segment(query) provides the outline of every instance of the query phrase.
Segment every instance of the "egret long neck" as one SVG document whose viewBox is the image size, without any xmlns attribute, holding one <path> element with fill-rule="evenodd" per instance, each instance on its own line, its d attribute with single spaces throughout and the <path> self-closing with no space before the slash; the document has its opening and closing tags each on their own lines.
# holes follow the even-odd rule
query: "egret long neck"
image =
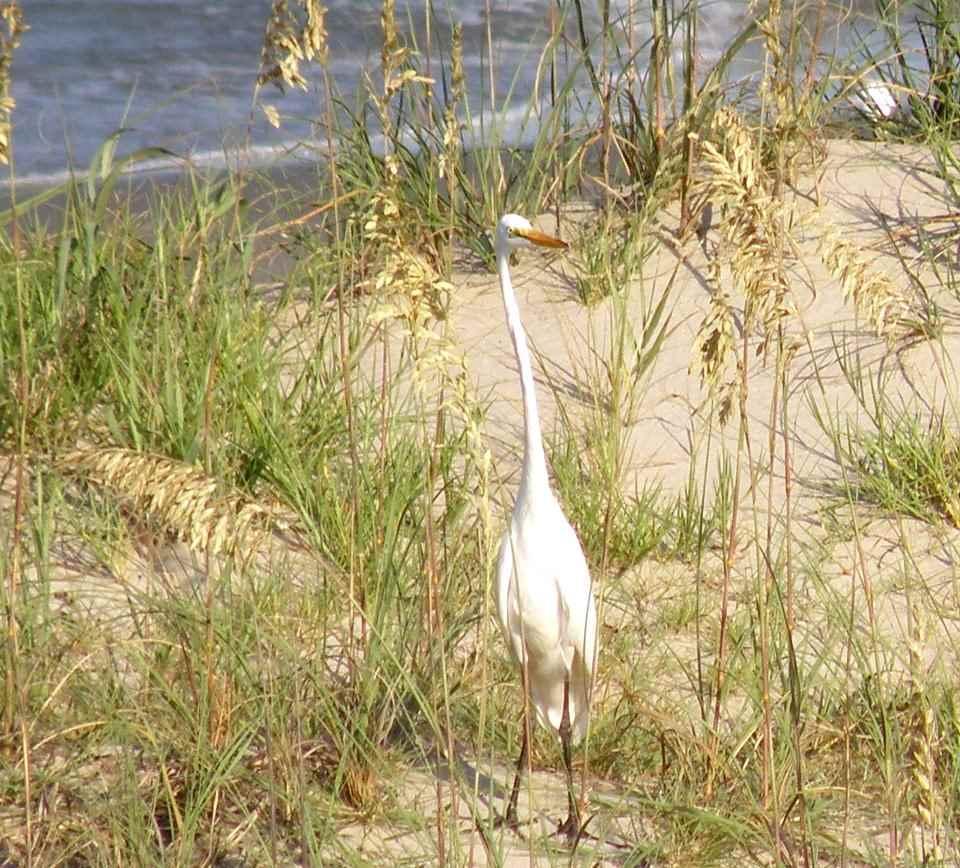
<svg viewBox="0 0 960 868">
<path fill-rule="evenodd" d="M 540 426 L 530 353 L 510 275 L 508 261 L 508 252 L 499 250 L 497 261 L 503 301 L 508 328 L 512 339 L 519 368 L 524 414 L 524 456 L 521 486 L 529 492 L 546 488 L 548 484 L 548 474 Z"/>
</svg>

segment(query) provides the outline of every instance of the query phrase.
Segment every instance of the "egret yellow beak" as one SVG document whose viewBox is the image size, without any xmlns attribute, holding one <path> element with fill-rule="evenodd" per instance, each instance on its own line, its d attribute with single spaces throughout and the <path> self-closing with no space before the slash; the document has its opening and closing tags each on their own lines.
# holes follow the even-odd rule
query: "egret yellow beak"
<svg viewBox="0 0 960 868">
<path fill-rule="evenodd" d="M 514 233 L 537 245 L 547 247 L 565 249 L 569 246 L 567 243 L 559 239 L 534 229 L 515 229 Z"/>
</svg>

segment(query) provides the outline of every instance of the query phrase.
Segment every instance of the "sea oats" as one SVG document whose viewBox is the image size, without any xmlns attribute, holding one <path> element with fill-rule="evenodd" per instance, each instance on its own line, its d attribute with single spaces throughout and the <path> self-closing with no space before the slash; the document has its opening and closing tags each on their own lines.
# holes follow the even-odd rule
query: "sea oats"
<svg viewBox="0 0 960 868">
<path fill-rule="evenodd" d="M 922 653 L 924 634 L 922 613 L 919 607 L 911 602 L 908 641 L 908 658 L 911 686 L 910 708 L 912 716 L 908 729 L 910 733 L 910 777 L 907 785 L 916 815 L 916 820 L 922 835 L 937 835 L 938 803 L 935 786 L 936 779 L 933 711 L 924 690 L 924 671 Z M 941 859 L 935 839 L 931 846 L 924 848 L 926 852 L 918 854 L 923 864 Z"/>
<path fill-rule="evenodd" d="M 733 390 L 733 374 L 736 364 L 732 314 L 728 298 L 722 292 L 717 292 L 711 297 L 708 311 L 700 325 L 694 340 L 693 355 L 690 367 L 693 374 L 698 375 L 702 386 L 706 386 L 718 401 L 721 424 L 725 422 L 732 408 Z"/>
<path fill-rule="evenodd" d="M 306 19 L 303 25 L 286 0 L 274 0 L 270 16 L 268 20 L 261 51 L 260 72 L 257 79 L 258 87 L 271 82 L 281 88 L 287 86 L 307 90 L 307 82 L 300 68 L 301 62 L 317 60 L 324 63 L 326 59 L 327 39 L 325 24 L 326 9 L 314 0 L 302 0 Z"/>
<path fill-rule="evenodd" d="M 306 59 L 315 60 L 321 64 L 325 64 L 327 60 L 328 44 L 328 37 L 325 24 L 326 8 L 315 0 L 302 0 L 306 14 L 306 23 L 302 32 L 301 41 Z"/>
<path fill-rule="evenodd" d="M 783 212 L 784 204 L 773 195 L 771 180 L 764 170 L 756 142 L 736 113 L 722 108 L 716 115 L 713 128 L 713 141 L 703 142 L 702 166 L 708 171 L 706 196 L 719 206 L 718 228 L 724 240 L 725 255 L 736 287 L 743 295 L 747 329 L 759 328 L 766 337 L 789 312 L 788 282 L 784 265 L 784 257 L 789 244 Z"/>
<path fill-rule="evenodd" d="M 458 107 L 463 98 L 465 87 L 465 80 L 463 64 L 463 34 L 462 25 L 458 23 L 453 28 L 451 47 L 451 88 L 449 98 L 444 108 L 443 123 L 443 143 L 438 165 L 440 178 L 447 177 L 452 201 L 454 195 L 453 188 L 456 181 L 456 171 L 460 158 L 460 127 L 457 115 Z"/>
<path fill-rule="evenodd" d="M 20 44 L 22 35 L 27 28 L 18 2 L 9 2 L 0 6 L 0 16 L 6 26 L 6 34 L 0 34 L 0 164 L 9 165 L 11 153 L 12 114 L 16 104 L 11 92 L 11 76 L 10 71 L 14 53 Z"/>
<path fill-rule="evenodd" d="M 296 515 L 277 501 L 257 501 L 238 491 L 230 489 L 195 466 L 165 456 L 112 447 L 104 448 L 89 447 L 74 450 L 59 457 L 55 465 L 62 471 L 108 489 L 131 503 L 135 509 L 181 538 L 198 553 L 237 555 L 243 558 L 252 555 L 266 535 L 274 531 L 287 531 L 300 525 Z"/>
<path fill-rule="evenodd" d="M 700 176 L 695 187 L 698 200 L 713 203 L 721 242 L 707 267 L 716 292 L 696 336 L 691 368 L 719 400 L 722 420 L 728 417 L 732 404 L 733 388 L 731 379 L 735 350 L 732 296 L 725 288 L 727 272 L 734 291 L 743 296 L 744 329 L 760 336 L 758 351 L 764 351 L 783 319 L 793 311 L 785 262 L 792 248 L 789 230 L 792 221 L 781 199 L 774 195 L 774 185 L 763 164 L 757 139 L 734 110 L 722 107 L 716 114 L 707 139 L 701 141 Z M 740 359 L 736 364 L 745 365 L 748 360 Z"/>
<path fill-rule="evenodd" d="M 818 248 L 820 256 L 833 277 L 838 280 L 845 299 L 852 300 L 859 314 L 866 318 L 878 335 L 884 335 L 897 320 L 903 300 L 890 278 L 874 270 L 856 245 L 842 237 L 838 229 L 821 218 L 819 224 L 823 230 Z"/>
</svg>

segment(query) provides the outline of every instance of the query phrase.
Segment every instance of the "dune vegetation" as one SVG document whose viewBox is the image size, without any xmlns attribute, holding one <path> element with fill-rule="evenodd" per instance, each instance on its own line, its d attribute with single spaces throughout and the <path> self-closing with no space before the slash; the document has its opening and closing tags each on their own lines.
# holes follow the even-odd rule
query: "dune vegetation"
<svg viewBox="0 0 960 868">
<path fill-rule="evenodd" d="M 770 0 L 707 69 L 699 51 L 700 0 L 552 5 L 518 145 L 499 110 L 522 101 L 515 92 L 470 104 L 461 27 L 433 7 L 450 39 L 415 37 L 392 0 L 383 2 L 381 59 L 356 99 L 338 93 L 320 4 L 274 0 L 252 101 L 273 124 L 284 121 L 273 85 L 312 87 L 320 96 L 314 165 L 293 172 L 182 170 L 176 183 L 139 184 L 127 174 L 160 150 L 126 152 L 119 132 L 67 184 L 31 197 L 17 194 L 11 65 L 24 25 L 16 2 L 0 3 L 0 153 L 12 180 L 0 248 L 0 864 L 21 866 L 342 864 L 933 865 L 960 861 L 960 695 L 957 683 L 960 535 L 960 265 L 960 16 L 948 0 L 860 7 Z M 534 352 L 554 486 L 584 545 L 599 601 L 601 651 L 587 746 L 576 753 L 588 825 L 574 849 L 552 834 L 566 804 L 557 738 L 536 732 L 519 833 L 496 826 L 520 738 L 521 689 L 492 618 L 491 574 L 521 460 L 519 389 L 492 266 L 491 228 L 505 211 L 523 213 L 572 243 L 569 253 L 517 262 L 515 277 Z M 745 51 L 760 57 L 755 77 L 730 79 Z M 496 29 L 484 48 L 495 63 Z"/>
</svg>

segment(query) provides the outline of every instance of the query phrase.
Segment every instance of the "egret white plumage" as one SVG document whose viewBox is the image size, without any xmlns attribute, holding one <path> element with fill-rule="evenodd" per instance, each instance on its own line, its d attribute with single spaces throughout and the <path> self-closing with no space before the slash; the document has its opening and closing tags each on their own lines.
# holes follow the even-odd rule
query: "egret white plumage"
<svg viewBox="0 0 960 868">
<path fill-rule="evenodd" d="M 566 773 L 569 814 L 558 830 L 574 840 L 580 834 L 579 807 L 573 793 L 571 745 L 581 740 L 586 733 L 597 648 L 597 620 L 588 567 L 577 535 L 565 516 L 551 488 L 539 421 L 531 359 L 509 271 L 510 251 L 534 245 L 565 249 L 566 243 L 537 230 L 524 218 L 510 213 L 501 219 L 496 230 L 495 252 L 506 318 L 518 364 L 524 413 L 524 454 L 520 483 L 511 518 L 501 544 L 496 580 L 497 616 L 512 657 L 520 666 L 521 678 L 538 722 L 560 734 Z M 528 728 L 524 717 L 522 744 L 511 795 L 502 820 L 516 829 L 516 810 L 521 775 L 528 759 Z"/>
</svg>

